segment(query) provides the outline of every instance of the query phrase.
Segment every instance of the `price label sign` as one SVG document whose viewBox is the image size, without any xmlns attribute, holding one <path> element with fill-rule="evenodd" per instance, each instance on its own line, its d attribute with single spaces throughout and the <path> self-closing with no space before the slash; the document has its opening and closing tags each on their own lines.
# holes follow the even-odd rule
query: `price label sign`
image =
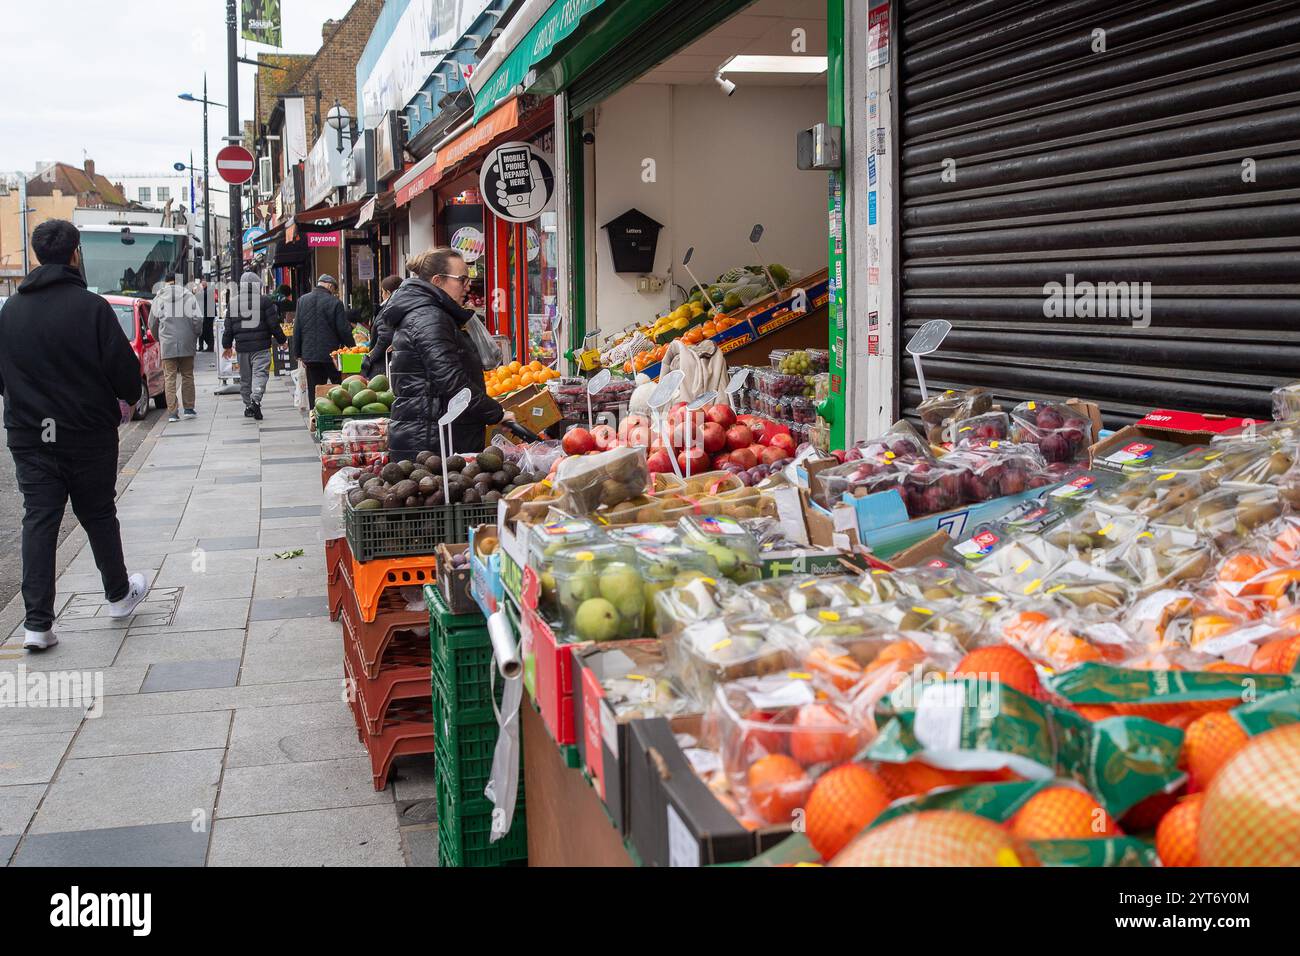
<svg viewBox="0 0 1300 956">
<path fill-rule="evenodd" d="M 652 394 L 649 403 L 649 407 L 656 410 L 662 409 L 672 401 L 679 389 L 684 377 L 684 373 L 680 368 L 670 372 L 661 379 Z"/>
<path fill-rule="evenodd" d="M 449 426 L 461 416 L 470 403 L 472 393 L 467 386 L 455 395 L 448 404 L 447 412 L 439 420 L 439 426 L 444 427 Z"/>
<path fill-rule="evenodd" d="M 764 232 L 764 228 L 761 223 L 759 224 L 755 224 L 751 232 L 749 240 L 751 244 L 757 244 L 761 239 Z"/>
<path fill-rule="evenodd" d="M 700 396 L 688 405 L 688 410 L 692 412 L 700 410 L 717 403 L 718 393 L 715 391 L 709 391 Z"/>
<path fill-rule="evenodd" d="M 588 396 L 594 396 L 609 386 L 611 379 L 611 372 L 607 369 L 603 369 L 597 373 L 588 381 L 587 388 Z"/>
<path fill-rule="evenodd" d="M 728 383 L 726 390 L 729 395 L 735 394 L 736 392 L 745 387 L 751 374 L 751 368 L 740 368 L 733 373 Z"/>
<path fill-rule="evenodd" d="M 952 328 L 951 322 L 940 319 L 927 322 L 916 332 L 905 348 L 907 352 L 915 356 L 931 354 L 938 349 Z"/>
</svg>

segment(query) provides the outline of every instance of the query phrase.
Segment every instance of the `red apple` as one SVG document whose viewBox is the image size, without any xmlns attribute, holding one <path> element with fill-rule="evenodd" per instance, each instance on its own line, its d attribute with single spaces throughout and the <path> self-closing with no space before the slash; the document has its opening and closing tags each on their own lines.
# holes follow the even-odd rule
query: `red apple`
<svg viewBox="0 0 1300 956">
<path fill-rule="evenodd" d="M 712 421 L 704 423 L 701 431 L 704 450 L 710 454 L 714 454 L 723 450 L 727 444 L 726 431 L 722 425 Z"/>
<path fill-rule="evenodd" d="M 716 404 L 708 408 L 705 413 L 707 420 L 717 424 L 725 430 L 733 426 L 737 420 L 737 416 L 730 406 L 723 404 Z"/>
<path fill-rule="evenodd" d="M 598 449 L 592 433 L 582 427 L 575 427 L 566 432 L 562 440 L 562 448 L 567 455 L 583 455 Z"/>
<path fill-rule="evenodd" d="M 738 424 L 728 429 L 726 433 L 726 443 L 728 448 L 734 450 L 745 448 L 754 443 L 753 434 L 750 428 L 744 425 Z"/>
<path fill-rule="evenodd" d="M 790 457 L 785 450 L 779 447 L 771 446 L 764 449 L 760 460 L 763 465 L 772 465 L 785 460 Z"/>
<path fill-rule="evenodd" d="M 745 470 L 753 469 L 758 463 L 757 455 L 750 449 L 746 447 L 733 450 L 730 454 L 730 461 L 740 466 Z"/>
<path fill-rule="evenodd" d="M 793 437 L 787 433 L 784 432 L 773 435 L 769 443 L 769 447 L 783 449 L 786 453 L 787 457 L 794 457 L 795 453 L 795 443 Z"/>
<path fill-rule="evenodd" d="M 668 452 L 662 449 L 653 452 L 647 459 L 647 466 L 650 473 L 664 473 L 673 471 L 672 461 Z"/>
<path fill-rule="evenodd" d="M 693 474 L 700 474 L 709 471 L 709 458 L 706 452 L 701 448 L 696 448 L 692 450 L 679 452 L 677 460 L 680 470 L 685 474 L 688 470 Z"/>
<path fill-rule="evenodd" d="M 614 429 L 605 423 L 594 428 L 591 433 L 593 439 L 597 450 L 602 451 L 610 450 L 618 445 L 618 436 Z"/>
</svg>

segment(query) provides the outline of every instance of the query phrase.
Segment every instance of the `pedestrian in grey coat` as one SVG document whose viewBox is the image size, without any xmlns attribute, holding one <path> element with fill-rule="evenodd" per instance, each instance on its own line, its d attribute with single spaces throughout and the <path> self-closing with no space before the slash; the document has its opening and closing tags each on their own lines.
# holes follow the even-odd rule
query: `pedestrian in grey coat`
<svg viewBox="0 0 1300 956">
<path fill-rule="evenodd" d="M 197 299 L 185 286 L 176 283 L 174 278 L 169 280 L 152 301 L 149 322 L 149 331 L 159 343 L 164 372 L 165 392 L 170 422 L 180 421 L 177 403 L 177 375 L 181 378 L 180 397 L 186 417 L 195 417 L 194 358 L 198 340 L 203 330 L 203 315 Z"/>
</svg>

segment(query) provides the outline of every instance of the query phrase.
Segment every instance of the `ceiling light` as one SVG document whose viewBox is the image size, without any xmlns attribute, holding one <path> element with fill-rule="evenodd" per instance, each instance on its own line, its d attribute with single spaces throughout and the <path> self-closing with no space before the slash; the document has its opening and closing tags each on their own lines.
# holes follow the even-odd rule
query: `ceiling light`
<svg viewBox="0 0 1300 956">
<path fill-rule="evenodd" d="M 731 96 L 736 91 L 736 84 L 730 80 L 726 79 L 719 73 L 715 75 L 715 81 L 727 96 Z"/>
<path fill-rule="evenodd" d="M 719 68 L 718 73 L 768 73 L 819 74 L 827 71 L 827 56 L 787 55 L 738 55 L 730 58 Z"/>
</svg>

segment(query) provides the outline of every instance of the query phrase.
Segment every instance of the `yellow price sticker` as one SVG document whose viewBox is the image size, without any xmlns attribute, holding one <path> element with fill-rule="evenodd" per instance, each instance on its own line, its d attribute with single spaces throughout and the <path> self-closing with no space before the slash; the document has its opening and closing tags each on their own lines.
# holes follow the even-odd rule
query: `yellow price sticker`
<svg viewBox="0 0 1300 956">
<path fill-rule="evenodd" d="M 1032 559 L 1026 559 L 1021 564 L 1016 567 L 1015 572 L 1017 574 L 1023 574 L 1032 564 Z"/>
<path fill-rule="evenodd" d="M 1002 599 L 1000 595 L 989 594 L 982 597 L 983 600 L 989 603 L 999 603 Z"/>
<path fill-rule="evenodd" d="M 627 674 L 625 678 L 637 681 L 643 681 L 647 679 L 645 676 L 637 674 Z"/>
<path fill-rule="evenodd" d="M 1206 462 L 1213 461 L 1217 459 L 1222 456 L 1223 452 L 1217 452 L 1205 456 L 1204 459 Z"/>
<path fill-rule="evenodd" d="M 716 651 L 724 649 L 732 644 L 732 640 L 729 638 L 725 638 L 720 640 L 711 646 L 710 651 Z"/>
<path fill-rule="evenodd" d="M 1099 530 L 1098 534 L 1101 536 L 1106 536 L 1112 531 L 1114 527 L 1114 523 L 1109 523 Z"/>
<path fill-rule="evenodd" d="M 589 551 L 583 551 L 575 555 L 575 559 L 586 562 L 594 560 L 595 554 Z"/>
<path fill-rule="evenodd" d="M 1027 595 L 1032 593 L 1040 587 L 1042 583 L 1041 579 L 1034 579 L 1031 583 L 1024 588 L 1024 593 Z"/>
<path fill-rule="evenodd" d="M 1049 594 L 1053 594 L 1065 589 L 1067 585 L 1063 584 L 1058 584 L 1048 589 L 1045 593 Z"/>
<path fill-rule="evenodd" d="M 716 586 L 716 580 L 710 577 L 702 577 L 697 579 L 711 586 Z"/>
<path fill-rule="evenodd" d="M 812 675 L 810 673 L 802 672 L 789 672 L 787 676 L 791 679 L 797 680 L 808 681 L 812 679 Z"/>
<path fill-rule="evenodd" d="M 1027 405 L 1028 410 L 1036 410 L 1036 401 L 1030 401 Z"/>
<path fill-rule="evenodd" d="M 831 622 L 836 622 L 840 620 L 840 616 L 837 612 L 825 610 L 819 613 L 820 620 Z"/>
<path fill-rule="evenodd" d="M 932 616 L 934 612 L 930 609 L 918 606 L 913 606 L 911 610 L 916 613 L 928 616 Z"/>
<path fill-rule="evenodd" d="M 803 583 L 799 585 L 799 589 L 805 589 L 816 586 L 819 582 L 815 579 Z"/>
<path fill-rule="evenodd" d="M 1176 476 L 1176 472 L 1171 472 L 1158 476 L 1156 480 L 1161 481 L 1166 481 L 1171 479 Z"/>
</svg>

